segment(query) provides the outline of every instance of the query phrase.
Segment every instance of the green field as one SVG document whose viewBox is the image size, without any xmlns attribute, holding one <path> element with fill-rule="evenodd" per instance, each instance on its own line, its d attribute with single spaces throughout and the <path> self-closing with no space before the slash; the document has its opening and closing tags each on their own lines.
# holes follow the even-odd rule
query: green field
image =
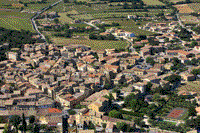
<svg viewBox="0 0 200 133">
<path fill-rule="evenodd" d="M 32 26 L 31 19 L 31 18 L 33 14 L 22 13 L 14 12 L 10 12 L 0 11 L 0 27 L 3 27 L 8 29 L 19 30 L 23 29 L 24 30 L 30 30 L 31 32 L 35 32 L 35 31 Z"/>
<path fill-rule="evenodd" d="M 175 3 L 183 1 L 186 1 L 184 0 L 168 0 L 171 2 Z"/>
<path fill-rule="evenodd" d="M 139 29 L 139 26 L 141 27 L 142 26 L 149 22 L 149 21 L 140 22 L 141 24 L 141 25 L 137 25 L 135 24 L 137 23 L 132 20 L 128 20 L 128 22 L 125 18 L 123 21 L 119 18 L 112 18 L 114 19 L 109 18 L 111 19 L 107 19 L 103 22 L 110 24 L 113 22 L 116 22 L 120 24 L 121 25 L 116 28 L 119 28 L 124 29 L 126 31 L 132 32 L 136 35 L 152 35 L 155 33 Z"/>
<path fill-rule="evenodd" d="M 74 22 L 73 21 L 73 19 L 67 16 L 66 17 L 67 13 L 59 13 L 57 14 L 61 17 L 58 18 L 61 24 L 70 23 Z"/>
<path fill-rule="evenodd" d="M 52 38 L 51 41 L 53 42 L 57 45 L 67 45 L 67 46 L 76 44 L 83 45 L 87 45 L 91 47 L 92 49 L 97 50 L 110 49 L 114 48 L 116 49 L 120 49 L 124 48 L 128 45 L 127 42 L 123 41 L 117 41 L 101 40 L 83 40 L 75 39 L 59 38 Z"/>
<path fill-rule="evenodd" d="M 74 19 L 88 20 L 94 19 L 93 18 L 91 14 L 83 14 L 81 15 L 74 15 L 70 16 Z"/>
<path fill-rule="evenodd" d="M 166 5 L 158 0 L 143 0 L 143 2 L 147 5 Z"/>
</svg>

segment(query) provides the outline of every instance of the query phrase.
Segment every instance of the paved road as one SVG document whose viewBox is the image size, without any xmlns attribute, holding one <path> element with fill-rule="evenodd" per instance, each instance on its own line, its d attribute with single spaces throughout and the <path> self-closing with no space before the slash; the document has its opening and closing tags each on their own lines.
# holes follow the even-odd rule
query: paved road
<svg viewBox="0 0 200 133">
<path fill-rule="evenodd" d="M 51 7 L 55 6 L 56 5 L 63 0 L 58 0 L 60 1 L 56 2 L 53 4 L 47 7 L 36 13 L 36 15 L 31 19 L 33 26 L 36 31 L 41 37 L 41 39 L 43 39 L 46 43 L 46 38 L 45 37 L 38 29 L 38 27 L 35 22 L 35 18 L 36 18 L 42 13 L 47 10 Z"/>
<path fill-rule="evenodd" d="M 90 23 L 84 22 L 84 23 L 93 27 L 98 30 L 100 29 L 96 26 Z"/>
<path fill-rule="evenodd" d="M 186 29 L 190 32 L 191 32 L 195 35 L 197 35 L 194 31 L 186 27 L 185 28 L 185 24 L 184 26 L 181 21 L 178 13 L 176 13 L 177 18 L 179 23 L 182 27 Z"/>
</svg>

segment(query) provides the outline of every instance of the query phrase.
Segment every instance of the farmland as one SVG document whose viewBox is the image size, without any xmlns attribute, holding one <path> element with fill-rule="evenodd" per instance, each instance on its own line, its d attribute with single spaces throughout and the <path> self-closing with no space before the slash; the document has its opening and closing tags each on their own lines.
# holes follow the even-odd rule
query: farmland
<svg viewBox="0 0 200 133">
<path fill-rule="evenodd" d="M 137 25 L 136 22 L 135 22 L 132 20 L 123 20 L 122 22 L 122 20 L 118 18 L 112 18 L 114 19 L 109 18 L 111 19 L 107 19 L 103 22 L 110 24 L 113 22 L 119 23 L 121 25 L 117 27 L 126 30 L 124 31 L 134 32 L 135 35 L 151 35 L 155 33 L 139 29 L 139 26 L 145 25 L 145 24 L 149 22 L 149 21 L 140 22 L 141 24 L 142 25 Z"/>
<path fill-rule="evenodd" d="M 180 4 L 182 5 L 178 5 L 174 6 L 179 10 L 179 13 L 190 13 L 195 12 L 190 8 L 191 7 L 186 4 Z"/>
<path fill-rule="evenodd" d="M 147 5 L 164 5 L 164 3 L 163 3 L 158 0 L 143 0 L 143 2 Z"/>
<path fill-rule="evenodd" d="M 87 45 L 91 47 L 91 48 L 95 50 L 110 49 L 112 48 L 119 49 L 125 48 L 128 44 L 127 42 L 123 41 L 117 41 L 101 40 L 83 40 L 75 39 L 59 38 L 52 38 L 51 41 L 58 45 L 75 45 L 73 44 Z"/>
<path fill-rule="evenodd" d="M 68 15 L 65 13 L 58 13 L 59 17 L 60 15 L 59 20 L 61 24 L 68 23 L 70 23 L 74 20 L 69 17 L 65 15 Z"/>
<path fill-rule="evenodd" d="M 15 12 L 10 12 L 0 11 L 0 27 L 3 27 L 8 29 L 17 30 L 22 30 L 20 29 L 26 30 L 30 30 L 31 32 L 35 32 L 35 31 L 32 26 L 31 20 L 30 19 L 32 16 L 32 14 L 21 13 Z"/>
<path fill-rule="evenodd" d="M 190 81 L 192 82 L 188 82 L 183 85 L 181 85 L 178 89 L 178 91 L 194 91 L 198 93 L 200 93 L 200 81 Z"/>
<path fill-rule="evenodd" d="M 185 24 L 190 23 L 199 23 L 199 20 L 198 22 L 197 17 L 189 15 L 190 16 L 186 16 L 184 15 L 179 17 L 181 18 L 181 19 Z"/>
<path fill-rule="evenodd" d="M 200 3 L 192 3 L 187 5 L 195 12 L 199 12 L 200 10 Z"/>
</svg>

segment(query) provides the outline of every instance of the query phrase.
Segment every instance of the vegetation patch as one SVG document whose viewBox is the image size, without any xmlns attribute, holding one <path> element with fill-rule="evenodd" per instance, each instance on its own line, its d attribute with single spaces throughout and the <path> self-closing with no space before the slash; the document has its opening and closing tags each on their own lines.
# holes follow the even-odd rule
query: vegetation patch
<svg viewBox="0 0 200 133">
<path fill-rule="evenodd" d="M 75 39 L 59 38 L 52 38 L 52 40 L 55 44 L 60 45 L 87 45 L 92 47 L 90 48 L 93 48 L 95 50 L 112 49 L 113 48 L 117 49 L 121 49 L 125 48 L 128 44 L 127 42 L 123 41 L 118 41 L 102 40 L 83 40 Z"/>
<path fill-rule="evenodd" d="M 166 5 L 158 0 L 143 0 L 143 2 L 147 5 Z"/>
</svg>

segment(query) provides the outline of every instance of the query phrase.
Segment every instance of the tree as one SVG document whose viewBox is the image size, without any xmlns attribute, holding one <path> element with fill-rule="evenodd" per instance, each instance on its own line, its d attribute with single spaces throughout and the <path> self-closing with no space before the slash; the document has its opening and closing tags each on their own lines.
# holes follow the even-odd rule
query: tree
<svg viewBox="0 0 200 133">
<path fill-rule="evenodd" d="M 174 74 L 170 75 L 172 76 L 167 77 L 167 79 L 165 79 L 171 83 L 179 83 L 181 80 L 181 76 Z"/>
<path fill-rule="evenodd" d="M 124 122 L 117 122 L 116 127 L 121 131 L 125 132 L 127 128 L 127 124 Z"/>
<path fill-rule="evenodd" d="M 76 113 L 77 112 L 72 109 L 71 109 L 67 111 L 69 112 L 68 113 L 71 115 L 75 115 Z"/>
<path fill-rule="evenodd" d="M 29 123 L 32 124 L 35 122 L 35 116 L 33 115 L 32 114 L 29 118 Z"/>
<path fill-rule="evenodd" d="M 162 98 L 161 97 L 159 93 L 155 93 L 153 96 L 153 101 L 157 102 L 158 101 Z"/>
<path fill-rule="evenodd" d="M 88 129 L 95 129 L 95 125 L 90 121 L 89 120 Z"/>
<path fill-rule="evenodd" d="M 194 106 L 190 106 L 192 107 L 189 107 L 189 116 L 196 116 L 197 114 L 197 113 Z"/>
<path fill-rule="evenodd" d="M 21 121 L 21 117 L 18 115 L 12 115 L 10 118 L 10 123 L 15 127 L 16 131 L 17 133 L 18 131 L 18 127 Z"/>
<path fill-rule="evenodd" d="M 109 117 L 122 119 L 123 118 L 121 113 L 120 112 L 116 110 L 113 110 L 109 112 Z"/>
<path fill-rule="evenodd" d="M 155 63 L 154 59 L 151 57 L 147 57 L 146 59 L 146 63 L 150 63 L 152 65 L 156 64 Z"/>
<path fill-rule="evenodd" d="M 200 69 L 193 69 L 191 72 L 192 74 L 196 76 L 200 74 Z"/>
<path fill-rule="evenodd" d="M 198 45 L 199 44 L 195 41 L 192 41 L 190 45 L 188 46 L 191 48 L 195 48 L 193 47 Z"/>
<path fill-rule="evenodd" d="M 149 94 L 151 91 L 151 89 L 153 85 L 151 82 L 148 82 L 146 88 L 146 92 Z"/>
<path fill-rule="evenodd" d="M 33 129 L 33 133 L 39 133 L 40 131 L 40 126 L 37 124 L 35 124 Z M 47 127 L 43 128 L 46 129 L 46 128 Z"/>
<path fill-rule="evenodd" d="M 57 25 L 59 23 L 59 19 L 55 18 L 57 19 L 54 19 L 54 21 Z"/>
<path fill-rule="evenodd" d="M 27 125 L 24 114 L 23 112 L 22 117 L 22 129 L 23 133 L 27 132 L 26 131 Z"/>
</svg>

